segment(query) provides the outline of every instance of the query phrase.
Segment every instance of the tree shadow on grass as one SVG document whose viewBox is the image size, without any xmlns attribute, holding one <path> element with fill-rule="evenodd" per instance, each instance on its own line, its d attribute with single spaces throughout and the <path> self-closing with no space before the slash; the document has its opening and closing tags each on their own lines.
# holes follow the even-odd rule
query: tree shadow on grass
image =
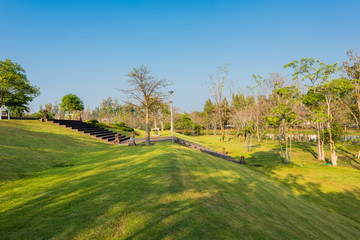
<svg viewBox="0 0 360 240">
<path fill-rule="evenodd" d="M 328 198 L 315 184 L 312 189 L 302 189 L 302 197 L 295 197 L 291 188 L 283 188 L 270 178 L 241 165 L 229 162 L 179 146 L 176 151 L 170 143 L 136 148 L 119 147 L 106 150 L 80 153 L 72 160 L 78 163 L 70 168 L 44 170 L 18 182 L 14 181 L 11 186 L 4 191 L 1 200 L 5 204 L 0 216 L 0 238 L 7 239 L 69 239 L 74 238 L 91 239 L 202 239 L 275 238 L 281 239 L 290 238 L 295 239 L 331 236 L 335 238 L 341 236 L 350 237 L 360 233 L 352 222 L 331 213 L 327 214 L 325 209 L 314 207 L 306 198 L 314 192 L 321 198 Z M 325 233 L 321 232 L 331 220 L 335 225 L 344 224 L 344 233 L 338 233 L 338 228 L 330 229 Z M 332 196 L 336 199 L 342 197 L 355 203 L 356 197 L 347 192 Z M 297 184 L 296 176 L 289 179 Z"/>
<path fill-rule="evenodd" d="M 354 209 L 360 209 L 357 205 L 360 195 L 360 187 L 354 187 L 352 191 L 326 193 L 321 189 L 325 187 L 320 184 L 315 182 L 306 182 L 304 176 L 300 174 L 294 174 L 290 173 L 285 177 L 280 177 L 276 171 L 277 169 L 282 167 L 293 168 L 302 168 L 293 162 L 287 164 L 283 164 L 278 156 L 273 152 L 271 156 L 266 152 L 259 152 L 255 152 L 250 155 L 250 159 L 263 159 L 265 154 L 269 158 L 273 158 L 274 164 L 267 164 L 261 168 L 250 168 L 258 172 L 266 175 L 270 177 L 291 189 L 294 194 L 300 194 L 311 200 L 319 203 L 332 211 L 347 217 L 351 218 L 351 219 L 360 223 L 360 218 L 358 211 L 354 211 Z M 320 164 L 312 167 L 316 167 L 332 169 L 336 172 L 336 168 Z M 315 168 L 313 174 L 316 174 Z M 261 161 L 257 161 L 257 163 L 261 163 Z M 309 172 L 304 172 L 305 174 Z"/>
<path fill-rule="evenodd" d="M 3 192 L 5 196 L 1 201 L 14 203 L 6 207 L 0 214 L 0 235 L 6 239 L 43 238 L 43 239 L 58 238 L 62 239 L 79 238 L 87 239 L 92 238 L 119 238 L 128 239 L 147 238 L 158 239 L 170 234 L 181 238 L 199 234 L 199 228 L 191 229 L 191 224 L 201 224 L 193 217 L 192 213 L 199 204 L 198 199 L 211 197 L 206 196 L 195 199 L 181 197 L 182 193 L 192 190 L 182 184 L 181 170 L 178 161 L 178 157 L 168 149 L 168 152 L 159 150 L 154 146 L 143 148 L 127 148 L 121 147 L 98 153 L 81 154 L 76 165 L 65 169 L 50 169 L 38 172 L 33 176 L 18 183 L 14 182 L 12 187 Z M 155 156 L 141 160 L 141 157 L 150 153 Z M 27 189 L 32 189 L 33 194 L 25 197 Z M 122 155 L 126 158 L 117 157 Z M 6 193 L 14 192 L 10 195 Z"/>
<path fill-rule="evenodd" d="M 317 154 L 313 149 L 313 145 L 312 143 L 304 142 L 296 142 L 296 147 L 304 151 L 309 153 L 315 158 L 317 158 Z"/>
</svg>

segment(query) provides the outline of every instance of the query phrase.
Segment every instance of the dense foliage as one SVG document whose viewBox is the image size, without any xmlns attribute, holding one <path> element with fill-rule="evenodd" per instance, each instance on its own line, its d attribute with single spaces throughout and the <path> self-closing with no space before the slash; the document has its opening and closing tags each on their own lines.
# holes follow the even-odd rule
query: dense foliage
<svg viewBox="0 0 360 240">
<path fill-rule="evenodd" d="M 39 88 L 36 86 L 31 84 L 27 77 L 23 68 L 17 63 L 11 61 L 11 60 L 6 59 L 3 61 L 0 60 L 0 107 L 4 105 L 11 110 L 13 116 L 22 116 L 29 111 L 28 105 L 34 98 L 40 94 Z"/>
</svg>

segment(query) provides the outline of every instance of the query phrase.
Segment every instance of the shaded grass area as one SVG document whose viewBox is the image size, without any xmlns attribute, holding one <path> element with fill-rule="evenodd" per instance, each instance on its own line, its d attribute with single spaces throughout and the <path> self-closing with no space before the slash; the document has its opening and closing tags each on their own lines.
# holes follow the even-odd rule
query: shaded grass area
<svg viewBox="0 0 360 240">
<path fill-rule="evenodd" d="M 0 239 L 207 239 L 357 239 L 360 235 L 360 223 L 311 200 L 308 195 L 313 191 L 323 198 L 331 196 L 337 199 L 346 198 L 355 202 L 359 200 L 351 190 L 327 193 L 315 185 L 312 189 L 306 189 L 301 194 L 277 180 L 251 168 L 226 161 L 170 143 L 160 143 L 150 146 L 129 147 L 109 145 L 66 129 L 39 122 L 11 122 L 0 122 L 0 134 L 7 133 L 7 140 L 0 138 L 1 156 L 0 172 L 8 171 L 7 175 L 1 175 L 0 196 Z M 74 165 L 54 168 L 53 164 L 63 161 Z M 8 159 L 13 148 L 19 149 L 17 157 Z M 48 138 L 58 142 L 48 145 Z M 23 174 L 17 174 L 21 165 Z M 20 133 L 14 137 L 11 132 Z M 21 159 L 26 158 L 26 165 Z"/>
<path fill-rule="evenodd" d="M 319 204 L 329 209 L 352 219 L 360 223 L 360 209 L 359 205 L 360 195 L 360 173 L 358 161 L 355 156 L 359 148 L 358 145 L 347 144 L 338 149 L 338 157 L 339 167 L 334 167 L 327 165 L 325 161 L 319 161 L 316 159 L 317 149 L 316 143 L 308 143 L 298 142 L 293 144 L 292 155 L 290 164 L 283 164 L 280 155 L 280 149 L 278 143 L 269 140 L 266 147 L 266 141 L 258 142 L 254 139 L 251 153 L 246 151 L 244 142 L 239 143 L 238 139 L 231 136 L 228 142 L 220 142 L 220 136 L 200 136 L 193 138 L 187 137 L 188 139 L 210 147 L 219 151 L 224 147 L 230 156 L 240 160 L 241 156 L 245 156 L 248 168 L 268 176 L 293 190 L 295 194 L 302 195 Z M 329 157 L 329 150 L 327 145 L 325 155 Z M 345 192 L 349 194 L 342 194 Z"/>
</svg>

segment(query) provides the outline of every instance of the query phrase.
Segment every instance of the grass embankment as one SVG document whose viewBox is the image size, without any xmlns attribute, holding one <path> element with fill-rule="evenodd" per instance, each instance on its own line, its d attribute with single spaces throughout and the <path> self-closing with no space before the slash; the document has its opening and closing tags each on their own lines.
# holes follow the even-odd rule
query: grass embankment
<svg viewBox="0 0 360 240">
<path fill-rule="evenodd" d="M 26 121 L 0 121 L 0 182 L 0 239 L 162 239 L 310 239 L 358 239 L 360 235 L 360 226 L 359 219 L 353 219 L 313 201 L 306 194 L 298 194 L 294 190 L 272 178 L 245 166 L 232 163 L 171 143 L 160 143 L 150 146 L 125 147 L 107 144 L 72 131 L 45 123 Z M 359 200 L 349 189 L 337 194 L 321 192 L 323 198 L 330 194 L 336 200 L 345 196 L 355 202 Z M 71 167 L 54 167 L 65 163 Z"/>
<path fill-rule="evenodd" d="M 131 132 L 122 131 L 118 129 L 112 128 L 106 128 L 110 131 L 115 132 L 122 135 L 126 136 L 130 136 Z M 136 134 L 136 138 L 145 138 L 145 131 L 143 130 L 135 129 L 135 131 L 134 131 L 137 135 Z M 171 136 L 171 134 L 170 130 L 163 130 L 165 131 L 160 131 L 160 133 L 159 137 L 167 136 Z M 152 133 L 150 131 L 150 137 L 152 137 Z M 155 135 L 154 137 L 156 137 Z"/>
<path fill-rule="evenodd" d="M 292 147 L 292 151 L 290 164 L 283 164 L 280 153 L 280 148 L 278 143 L 274 141 L 264 141 L 258 142 L 254 138 L 251 152 L 246 152 L 245 144 L 242 140 L 240 144 L 238 138 L 230 135 L 229 141 L 221 142 L 219 136 L 207 136 L 191 137 L 179 135 L 178 136 L 186 139 L 212 148 L 221 152 L 224 147 L 229 155 L 239 160 L 244 156 L 248 166 L 254 170 L 258 171 L 286 185 L 293 190 L 295 194 L 304 196 L 332 210 L 358 221 L 360 221 L 360 209 L 359 205 L 360 195 L 360 162 L 356 155 L 360 147 L 360 145 L 344 144 L 338 150 L 338 167 L 327 166 L 325 161 L 319 161 L 316 159 L 317 147 L 316 143 L 293 142 Z M 325 146 L 325 154 L 328 159 L 330 156 L 328 146 Z M 262 167 L 254 167 L 259 165 Z"/>
</svg>

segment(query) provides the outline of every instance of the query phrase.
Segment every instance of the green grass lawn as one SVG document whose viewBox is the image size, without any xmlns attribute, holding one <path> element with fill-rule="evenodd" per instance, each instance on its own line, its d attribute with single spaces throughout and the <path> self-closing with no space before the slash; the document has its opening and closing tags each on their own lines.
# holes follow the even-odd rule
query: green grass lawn
<svg viewBox="0 0 360 240">
<path fill-rule="evenodd" d="M 296 176 L 302 172 L 294 173 L 293 184 L 285 183 L 276 172 L 278 168 L 303 169 L 296 166 L 281 166 L 276 157 L 267 171 L 222 160 L 169 142 L 159 143 L 149 146 L 140 145 L 135 147 L 111 145 L 70 130 L 46 123 L 35 121 L 0 121 L 0 239 L 356 239 L 360 239 L 359 196 L 359 187 L 356 176 L 350 176 L 354 182 L 340 190 L 324 189 L 317 185 L 299 191 L 297 185 L 304 184 Z M 324 201 L 330 199 L 341 204 L 345 203 L 347 208 L 353 207 L 353 214 L 333 208 L 312 196 L 315 195 Z M 216 141 L 203 137 L 194 140 L 217 145 Z M 348 184 L 335 172 L 331 172 L 340 182 L 340 187 Z M 348 167 L 326 168 L 332 171 L 344 169 L 358 170 Z M 236 156 L 235 146 L 231 151 Z"/>
<path fill-rule="evenodd" d="M 125 136 L 130 136 L 131 132 L 122 131 L 117 129 L 111 128 L 106 128 L 109 130 Z M 136 135 L 136 138 L 145 138 L 145 131 L 143 130 L 135 129 L 135 133 L 139 135 Z M 171 136 L 171 134 L 170 130 L 165 130 L 160 132 L 160 136 Z M 150 135 L 151 137 L 151 132 Z"/>
<path fill-rule="evenodd" d="M 291 164 L 283 164 L 280 155 L 280 148 L 277 142 L 273 141 L 261 141 L 253 140 L 252 152 L 246 152 L 245 143 L 243 142 L 239 143 L 238 139 L 232 136 L 225 139 L 230 141 L 220 142 L 220 136 L 205 136 L 193 137 L 176 135 L 182 138 L 210 147 L 221 152 L 224 147 L 229 155 L 239 160 L 244 156 L 248 166 L 253 170 L 260 172 L 278 181 L 292 189 L 296 194 L 305 196 L 316 202 L 320 203 L 330 209 L 360 222 L 360 202 L 360 160 L 356 159 L 356 154 L 360 147 L 360 145 L 344 144 L 338 150 L 338 167 L 333 167 L 325 164 L 327 162 L 320 162 L 316 159 L 317 147 L 316 143 L 293 143 L 291 160 Z M 328 146 L 326 146 L 325 157 L 330 158 Z M 254 167 L 259 164 L 263 167 Z"/>
</svg>

